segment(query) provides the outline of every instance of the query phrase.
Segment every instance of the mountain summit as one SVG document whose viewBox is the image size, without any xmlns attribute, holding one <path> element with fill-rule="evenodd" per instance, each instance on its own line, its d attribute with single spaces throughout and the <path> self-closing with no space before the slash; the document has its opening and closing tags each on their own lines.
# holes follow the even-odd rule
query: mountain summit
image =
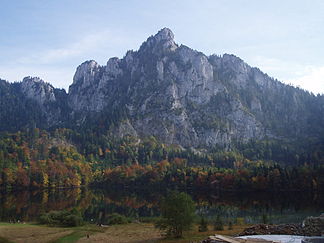
<svg viewBox="0 0 324 243">
<path fill-rule="evenodd" d="M 34 108 L 40 119 L 29 118 L 10 128 L 14 130 L 24 128 L 36 123 L 36 126 L 49 127 L 63 127 L 100 129 L 110 136 L 117 137 L 131 136 L 139 138 L 153 136 L 165 143 L 197 148 L 211 148 L 217 146 L 231 147 L 235 144 L 270 139 L 302 141 L 309 137 L 319 139 L 324 137 L 324 100 L 322 95 L 317 97 L 302 90 L 284 84 L 268 76 L 258 69 L 251 67 L 238 57 L 228 54 L 207 56 L 184 45 L 176 44 L 171 30 L 165 27 L 155 35 L 148 38 L 137 51 L 128 51 L 122 59 L 115 57 L 109 59 L 106 65 L 101 66 L 93 60 L 82 63 L 77 69 L 68 93 L 53 88 L 50 84 L 25 80 L 21 83 L 11 85 L 5 81 L 0 81 L 1 93 L 19 92 L 21 100 L 11 102 L 7 106 L 20 104 L 28 101 L 36 102 Z M 15 123 L 8 117 L 1 122 Z M 0 111 L 3 120 L 5 107 Z M 8 126 L 1 126 L 1 130 L 8 129 Z"/>
<path fill-rule="evenodd" d="M 139 52 L 145 52 L 146 49 L 148 49 L 154 53 L 162 53 L 169 50 L 170 51 L 174 51 L 178 46 L 174 41 L 174 36 L 173 32 L 169 29 L 167 28 L 163 28 L 155 35 L 148 38 L 147 41 L 142 44 L 140 48 Z"/>
</svg>

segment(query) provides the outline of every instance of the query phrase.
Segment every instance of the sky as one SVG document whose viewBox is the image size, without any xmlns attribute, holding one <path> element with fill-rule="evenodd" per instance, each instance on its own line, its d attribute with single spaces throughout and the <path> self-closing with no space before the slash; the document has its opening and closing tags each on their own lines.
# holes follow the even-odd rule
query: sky
<svg viewBox="0 0 324 243">
<path fill-rule="evenodd" d="M 95 60 L 101 65 L 105 65 L 110 57 L 123 57 L 127 50 L 137 50 L 141 43 L 164 27 L 170 28 L 174 34 L 176 42 L 203 52 L 207 55 L 228 53 L 236 55 L 252 66 L 257 67 L 270 76 L 284 82 L 310 91 L 316 94 L 324 94 L 324 0 L 273 0 L 269 1 L 255 0 L 95 0 L 0 0 L 1 19 L 0 24 L 0 78 L 13 82 L 22 80 L 26 76 L 37 76 L 50 83 L 55 87 L 68 89 L 73 80 L 73 76 L 77 66 L 87 60 Z"/>
</svg>

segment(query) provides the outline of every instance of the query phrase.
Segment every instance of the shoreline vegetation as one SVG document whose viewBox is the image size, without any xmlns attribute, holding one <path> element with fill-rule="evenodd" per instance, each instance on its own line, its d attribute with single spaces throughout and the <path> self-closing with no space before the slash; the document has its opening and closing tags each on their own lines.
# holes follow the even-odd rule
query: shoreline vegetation
<svg viewBox="0 0 324 243">
<path fill-rule="evenodd" d="M 196 213 L 194 203 L 188 194 L 183 193 L 171 192 L 166 198 L 162 200 L 161 209 L 161 217 L 156 218 L 139 217 L 141 218 L 126 218 L 125 216 L 115 213 L 108 215 L 108 221 L 94 221 L 93 223 L 85 222 L 80 212 L 75 208 L 71 210 L 53 211 L 40 215 L 38 222 L 25 222 L 17 221 L 8 223 L 0 222 L 0 243 L 21 242 L 28 243 L 47 242 L 51 243 L 70 242 L 101 242 L 146 243 L 150 242 L 163 243 L 169 243 L 200 242 L 212 235 L 239 236 L 245 235 L 272 234 L 297 235 L 316 236 L 321 234 L 324 221 L 323 214 L 318 217 L 309 217 L 304 220 L 302 224 L 265 224 L 268 220 L 264 215 L 264 224 L 249 224 L 238 218 L 234 221 L 232 220 L 225 220 L 218 215 L 217 218 L 206 218 Z M 184 230 L 180 232 L 174 230 L 181 226 Z M 175 225 L 174 226 L 174 222 L 179 222 Z M 160 226 L 162 221 L 163 227 Z"/>
</svg>

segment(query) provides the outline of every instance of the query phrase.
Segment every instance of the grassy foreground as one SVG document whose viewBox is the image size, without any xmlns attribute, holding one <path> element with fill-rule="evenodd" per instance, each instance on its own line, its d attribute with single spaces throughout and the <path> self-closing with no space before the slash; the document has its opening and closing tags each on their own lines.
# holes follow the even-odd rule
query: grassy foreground
<svg viewBox="0 0 324 243">
<path fill-rule="evenodd" d="M 105 227 L 100 227 L 93 225 L 88 225 L 80 227 L 69 228 L 61 227 L 51 227 L 32 224 L 16 224 L 0 223 L 0 243 L 4 242 L 31 243 L 42 243 L 46 242 L 53 243 L 92 242 L 132 243 L 177 243 L 198 242 L 210 235 L 218 234 L 229 235 L 235 235 L 242 231 L 247 226 L 234 225 L 232 230 L 198 232 L 197 227 L 194 227 L 191 231 L 185 232 L 184 237 L 180 239 L 165 239 L 159 230 L 155 229 L 151 223 L 134 223 L 123 225 L 116 225 Z"/>
</svg>

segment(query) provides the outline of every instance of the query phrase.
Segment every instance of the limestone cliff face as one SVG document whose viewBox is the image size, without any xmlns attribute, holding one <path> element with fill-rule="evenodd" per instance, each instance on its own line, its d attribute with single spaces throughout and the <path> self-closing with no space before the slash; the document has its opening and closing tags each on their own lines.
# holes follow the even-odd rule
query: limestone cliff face
<svg viewBox="0 0 324 243">
<path fill-rule="evenodd" d="M 95 61 L 91 60 L 92 61 L 87 61 L 83 63 L 78 67 L 74 76 L 72 85 L 70 86 L 69 93 L 69 103 L 71 107 L 75 110 L 98 110 L 96 111 L 102 110 L 103 106 L 102 102 L 100 101 L 100 97 L 98 87 L 98 83 L 101 78 L 101 68 Z"/>
<path fill-rule="evenodd" d="M 109 59 L 106 65 L 101 66 L 93 60 L 82 63 L 77 69 L 68 93 L 54 88 L 38 78 L 25 78 L 19 87 L 25 98 L 33 100 L 40 106 L 42 116 L 46 117 L 48 127 L 55 126 L 91 126 L 95 129 L 98 124 L 106 129 L 108 135 L 120 137 L 129 135 L 137 137 L 155 136 L 162 142 L 181 145 L 185 147 L 204 148 L 220 145 L 230 147 L 236 142 L 244 142 L 266 138 L 293 139 L 311 136 L 324 136 L 324 101 L 322 96 L 317 97 L 302 90 L 285 85 L 263 73 L 259 69 L 251 67 L 238 57 L 228 54 L 207 56 L 186 46 L 175 43 L 172 31 L 165 27 L 155 35 L 148 38 L 137 51 L 128 51 L 122 59 L 114 57 Z"/>
<path fill-rule="evenodd" d="M 41 79 L 37 77 L 25 77 L 22 82 L 21 85 L 21 89 L 25 96 L 36 101 L 42 106 L 46 103 L 51 102 L 55 102 L 56 100 L 54 92 L 54 87 L 51 85 L 45 82 Z"/>
<path fill-rule="evenodd" d="M 41 124 L 44 126 L 56 126 L 64 123 L 67 116 L 67 112 L 68 108 L 66 103 L 67 99 L 67 95 L 64 90 L 56 89 L 52 85 L 37 77 L 25 77 L 20 84 L 20 88 L 23 95 L 28 99 L 35 101 L 38 106 L 39 106 L 41 114 L 44 117 L 46 124 Z"/>
<path fill-rule="evenodd" d="M 241 60 L 231 55 L 225 55 L 221 57 L 208 57 L 202 53 L 181 45 L 177 45 L 174 41 L 174 36 L 170 29 L 164 28 L 154 36 L 149 37 L 147 41 L 142 44 L 138 51 L 129 51 L 123 59 L 110 58 L 106 66 L 101 67 L 93 61 L 84 62 L 77 70 L 69 92 L 69 103 L 74 111 L 83 112 L 99 112 L 108 107 L 112 108 L 121 107 L 126 108 L 128 115 L 127 122 L 122 124 L 123 135 L 127 135 L 127 129 L 131 135 L 144 136 L 154 135 L 164 142 L 196 147 L 205 146 L 212 146 L 216 144 L 228 145 L 234 140 L 246 141 L 253 138 L 260 139 L 267 134 L 264 127 L 246 108 L 236 96 L 231 94 L 220 74 L 220 70 L 233 71 L 237 76 L 227 81 L 241 88 L 246 88 L 251 68 Z M 254 109 L 260 109 L 257 100 L 254 105 Z"/>
</svg>

